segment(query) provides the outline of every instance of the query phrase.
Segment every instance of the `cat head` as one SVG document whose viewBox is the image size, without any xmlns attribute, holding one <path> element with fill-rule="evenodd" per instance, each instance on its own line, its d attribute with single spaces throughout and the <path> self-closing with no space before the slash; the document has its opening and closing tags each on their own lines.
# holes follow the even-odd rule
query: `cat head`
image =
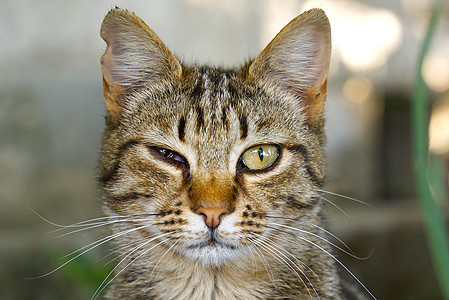
<svg viewBox="0 0 449 300">
<path fill-rule="evenodd" d="M 245 257 L 254 241 L 273 233 L 270 223 L 277 218 L 310 220 L 318 217 L 317 190 L 322 187 L 324 178 L 323 147 L 325 140 L 323 129 L 323 113 L 330 56 L 330 26 L 324 11 L 317 9 L 310 10 L 293 19 L 255 59 L 234 70 L 182 64 L 144 22 L 127 10 L 113 8 L 104 19 L 100 34 L 107 44 L 107 48 L 101 60 L 107 116 L 99 170 L 107 209 L 110 214 L 128 217 L 125 228 L 138 228 L 134 234 L 143 239 L 157 241 L 165 251 L 173 246 L 173 254 L 200 261 L 205 265 L 220 265 L 236 257 Z"/>
</svg>

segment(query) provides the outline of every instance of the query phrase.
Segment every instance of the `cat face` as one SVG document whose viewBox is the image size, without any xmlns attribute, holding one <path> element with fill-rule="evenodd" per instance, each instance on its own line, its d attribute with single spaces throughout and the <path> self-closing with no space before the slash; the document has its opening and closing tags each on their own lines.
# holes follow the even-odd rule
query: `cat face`
<svg viewBox="0 0 449 300">
<path fill-rule="evenodd" d="M 231 261 L 248 258 L 264 237 L 282 239 L 283 231 L 270 226 L 277 218 L 301 220 L 313 223 L 318 211 L 315 196 L 323 183 L 323 112 L 330 47 L 329 25 L 324 13 L 316 9 L 301 15 L 286 26 L 257 58 L 239 69 L 229 70 L 205 67 L 190 67 L 181 64 L 149 28 L 134 15 L 125 10 L 115 9 L 106 16 L 101 33 L 108 46 L 102 60 L 104 91 L 108 113 L 100 165 L 101 182 L 105 196 L 106 209 L 110 214 L 128 218 L 126 222 L 119 222 L 117 232 L 133 232 L 123 238 L 142 240 L 142 250 L 156 247 L 207 266 L 220 266 Z"/>
</svg>

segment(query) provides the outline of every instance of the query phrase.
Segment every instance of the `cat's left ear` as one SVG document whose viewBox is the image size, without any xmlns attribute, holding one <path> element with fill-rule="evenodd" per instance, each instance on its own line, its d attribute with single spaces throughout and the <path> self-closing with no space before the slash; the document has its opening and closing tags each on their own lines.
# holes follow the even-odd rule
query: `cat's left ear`
<svg viewBox="0 0 449 300">
<path fill-rule="evenodd" d="M 327 80 L 331 51 L 331 40 L 330 25 L 327 17 L 321 9 L 312 9 L 301 14 L 294 19 L 280 31 L 277 35 L 253 62 L 249 67 L 248 80 L 275 86 L 280 91 L 293 95 L 303 108 L 307 118 L 307 122 L 311 125 L 320 125 L 322 118 L 326 93 Z"/>
<path fill-rule="evenodd" d="M 124 108 L 128 105 L 126 96 L 135 91 L 144 88 L 154 89 L 162 84 L 180 77 L 182 70 L 181 64 L 154 32 L 138 17 L 125 9 L 115 8 L 110 11 L 104 19 L 101 28 L 100 34 L 107 44 L 107 48 L 101 59 L 103 78 L 104 95 L 108 112 L 114 121 L 119 120 Z"/>
</svg>

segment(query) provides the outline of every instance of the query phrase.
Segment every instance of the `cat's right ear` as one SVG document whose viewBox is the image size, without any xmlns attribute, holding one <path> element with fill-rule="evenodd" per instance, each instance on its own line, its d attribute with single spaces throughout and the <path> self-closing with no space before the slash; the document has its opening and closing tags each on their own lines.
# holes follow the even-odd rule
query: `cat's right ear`
<svg viewBox="0 0 449 300">
<path fill-rule="evenodd" d="M 126 96 L 132 92 L 144 88 L 154 89 L 168 80 L 172 80 L 181 76 L 182 68 L 180 63 L 164 44 L 157 36 L 142 20 L 132 13 L 124 9 L 117 8 L 110 10 L 104 19 L 101 28 L 100 35 L 107 44 L 107 48 L 101 59 L 103 78 L 104 98 L 105 96 L 106 106 L 112 120 L 119 120 L 126 105 Z"/>
</svg>

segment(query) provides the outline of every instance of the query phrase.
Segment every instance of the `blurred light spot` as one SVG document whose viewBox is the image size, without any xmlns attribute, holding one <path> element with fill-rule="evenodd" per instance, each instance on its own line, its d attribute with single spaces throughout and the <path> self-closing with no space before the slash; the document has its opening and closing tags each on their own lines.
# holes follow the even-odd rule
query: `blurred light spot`
<svg viewBox="0 0 449 300">
<path fill-rule="evenodd" d="M 385 65 L 388 59 L 398 48 L 402 40 L 402 28 L 397 16 L 391 12 L 383 9 L 374 8 L 364 4 L 352 1 L 335 1 L 325 3 L 323 7 L 329 17 L 331 23 L 333 40 L 334 57 L 341 59 L 347 68 L 354 72 L 365 72 L 378 69 Z M 313 7 L 317 3 L 314 1 L 307 1 L 303 7 L 308 8 Z"/>
<path fill-rule="evenodd" d="M 352 77 L 346 81 L 343 87 L 343 92 L 346 98 L 350 101 L 356 104 L 360 104 L 364 102 L 368 99 L 372 92 L 373 88 L 371 81 L 364 77 Z"/>
<path fill-rule="evenodd" d="M 261 1 L 260 5 L 262 16 L 261 28 L 260 33 L 260 47 L 264 48 L 289 21 L 296 17 L 298 13 L 298 2 L 295 0 L 284 0 L 280 6 L 278 0 L 269 0 L 267 1 Z"/>
<path fill-rule="evenodd" d="M 449 87 L 449 57 L 439 54 L 431 54 L 427 56 L 424 62 L 422 71 L 422 75 L 425 82 L 431 89 L 437 92 L 441 92 L 446 91 Z"/>
<path fill-rule="evenodd" d="M 401 27 L 399 21 L 391 12 L 365 8 L 359 10 L 355 9 L 347 14 L 341 14 L 346 17 L 338 21 L 336 28 L 340 27 L 342 31 L 336 33 L 336 43 L 341 52 L 341 58 L 347 67 L 353 71 L 368 71 L 380 68 L 385 64 L 387 59 L 397 48 L 401 39 Z"/>
<path fill-rule="evenodd" d="M 433 109 L 430 121 L 429 130 L 429 136 L 430 142 L 429 147 L 431 151 L 437 154 L 445 154 L 449 153 L 449 95 L 447 95 L 442 104 L 438 105 Z"/>
</svg>

